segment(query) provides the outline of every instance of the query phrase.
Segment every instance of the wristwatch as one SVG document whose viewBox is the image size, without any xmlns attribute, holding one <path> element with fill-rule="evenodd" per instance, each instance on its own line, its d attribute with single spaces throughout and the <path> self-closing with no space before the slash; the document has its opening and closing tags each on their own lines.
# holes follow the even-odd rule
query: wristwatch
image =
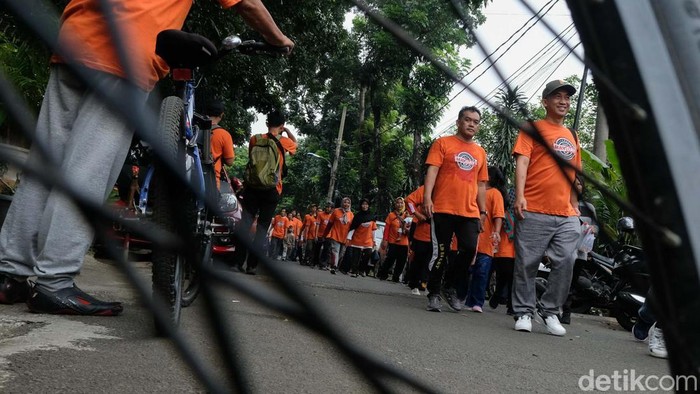
<svg viewBox="0 0 700 394">
<path fill-rule="evenodd" d="M 480 214 L 484 215 L 487 215 L 487 211 L 483 210 L 482 211 L 481 209 Z"/>
</svg>

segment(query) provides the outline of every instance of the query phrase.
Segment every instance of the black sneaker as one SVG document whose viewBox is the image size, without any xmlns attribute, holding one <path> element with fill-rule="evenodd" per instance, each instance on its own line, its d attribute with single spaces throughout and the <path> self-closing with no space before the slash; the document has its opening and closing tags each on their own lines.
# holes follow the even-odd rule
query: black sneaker
<svg viewBox="0 0 700 394">
<path fill-rule="evenodd" d="M 76 286 L 62 289 L 56 292 L 51 292 L 37 285 L 32 288 L 31 294 L 27 302 L 30 311 L 36 313 L 58 314 L 69 315 L 81 315 L 114 316 L 119 315 L 123 310 L 123 305 L 119 302 L 107 302 L 99 300 L 85 293 Z"/>
<path fill-rule="evenodd" d="M 0 304 L 12 304 L 26 301 L 29 297 L 30 287 L 29 283 L 25 280 L 19 281 L 8 275 L 4 274 L 0 274 Z"/>
<path fill-rule="evenodd" d="M 443 289 L 442 293 L 445 300 L 450 308 L 457 312 L 462 310 L 463 303 L 457 296 L 455 288 L 449 288 L 447 289 Z"/>
<path fill-rule="evenodd" d="M 442 304 L 440 295 L 436 294 L 429 294 L 428 297 L 428 302 L 427 311 L 440 312 L 441 312 Z"/>
<path fill-rule="evenodd" d="M 245 273 L 249 275 L 256 275 L 257 267 L 247 267 Z"/>
<path fill-rule="evenodd" d="M 571 313 L 569 312 L 564 312 L 560 317 L 559 315 L 559 320 L 561 324 L 565 324 L 570 325 L 571 319 Z"/>
<path fill-rule="evenodd" d="M 495 295 L 493 295 L 489 300 L 489 305 L 491 309 L 497 309 L 497 308 L 499 305 L 499 297 Z"/>
</svg>

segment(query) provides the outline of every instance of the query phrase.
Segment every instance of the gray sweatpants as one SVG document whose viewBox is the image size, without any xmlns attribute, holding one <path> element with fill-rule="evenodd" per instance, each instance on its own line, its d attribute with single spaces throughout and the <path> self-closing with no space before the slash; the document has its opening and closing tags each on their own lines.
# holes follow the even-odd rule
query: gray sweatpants
<svg viewBox="0 0 700 394">
<path fill-rule="evenodd" d="M 536 296 L 535 279 L 537 275 L 539 264 L 546 252 L 552 263 L 552 268 L 548 278 L 548 287 L 541 300 L 543 314 L 547 316 L 559 313 L 560 308 L 566 300 L 570 286 L 576 254 L 576 247 L 580 236 L 581 228 L 578 217 L 574 216 L 569 217 L 557 216 L 529 212 L 525 212 L 525 218 L 516 222 L 515 243 L 515 261 L 512 298 L 512 302 L 515 318 L 525 315 L 534 316 L 536 305 Z"/>
<path fill-rule="evenodd" d="M 133 131 L 111 106 L 106 104 L 90 91 L 63 65 L 53 65 L 37 124 L 36 137 L 46 145 L 56 164 L 69 183 L 78 189 L 85 197 L 98 204 L 104 201 L 115 183 L 129 148 Z M 0 272 L 20 277 L 37 276 L 37 283 L 53 291 L 72 286 L 74 277 L 79 273 L 86 253 L 93 239 L 94 231 L 81 212 L 69 197 L 25 173 L 14 197 L 0 234 Z M 100 91 L 109 94 L 121 89 L 125 81 L 110 74 L 99 73 Z M 33 163 L 46 163 L 35 149 L 31 149 L 28 160 Z M 144 90 L 142 97 L 145 103 L 147 94 Z"/>
</svg>

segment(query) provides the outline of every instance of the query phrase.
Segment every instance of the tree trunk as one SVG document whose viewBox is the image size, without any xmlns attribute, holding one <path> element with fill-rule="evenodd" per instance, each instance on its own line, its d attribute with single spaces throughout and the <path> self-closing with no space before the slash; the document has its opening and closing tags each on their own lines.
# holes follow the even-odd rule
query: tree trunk
<svg viewBox="0 0 700 394">
<path fill-rule="evenodd" d="M 411 161 L 411 177 L 413 189 L 415 189 L 422 184 L 421 179 L 421 171 L 422 165 L 421 158 L 422 136 L 421 132 L 420 127 L 413 127 L 413 147 Z M 411 190 L 406 193 L 413 192 Z"/>
<path fill-rule="evenodd" d="M 372 107 L 373 113 L 373 129 L 374 169 L 374 174 L 376 177 L 378 190 L 377 199 L 377 212 L 384 212 L 388 206 L 387 202 L 389 198 L 387 195 L 386 171 L 383 170 L 382 165 L 381 132 L 381 118 L 382 114 L 381 107 L 373 103 Z"/>
<path fill-rule="evenodd" d="M 606 151 L 605 142 L 609 137 L 609 130 L 607 120 L 603 108 L 600 103 L 598 103 L 597 110 L 596 122 L 594 139 L 593 144 L 593 153 L 604 162 L 608 161 L 607 160 L 607 155 Z"/>
<path fill-rule="evenodd" d="M 364 126 L 366 107 L 366 98 L 368 87 L 365 83 L 360 86 L 359 99 L 359 118 L 358 125 L 359 125 L 356 136 L 356 140 L 359 146 L 361 153 L 360 184 L 362 196 L 369 196 L 372 185 L 370 174 L 370 167 L 371 149 L 372 145 L 370 142 Z"/>
</svg>

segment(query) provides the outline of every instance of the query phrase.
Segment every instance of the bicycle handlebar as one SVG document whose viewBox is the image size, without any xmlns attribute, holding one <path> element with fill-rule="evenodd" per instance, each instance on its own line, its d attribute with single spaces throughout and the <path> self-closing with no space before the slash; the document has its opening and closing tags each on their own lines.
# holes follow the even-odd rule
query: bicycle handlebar
<svg viewBox="0 0 700 394">
<path fill-rule="evenodd" d="M 233 35 L 225 38 L 222 43 L 222 46 L 219 50 L 220 57 L 232 51 L 247 55 L 264 55 L 274 57 L 287 55 L 291 52 L 289 47 L 281 47 L 272 45 L 264 42 L 260 42 L 253 40 L 242 41 L 238 36 Z"/>
</svg>

